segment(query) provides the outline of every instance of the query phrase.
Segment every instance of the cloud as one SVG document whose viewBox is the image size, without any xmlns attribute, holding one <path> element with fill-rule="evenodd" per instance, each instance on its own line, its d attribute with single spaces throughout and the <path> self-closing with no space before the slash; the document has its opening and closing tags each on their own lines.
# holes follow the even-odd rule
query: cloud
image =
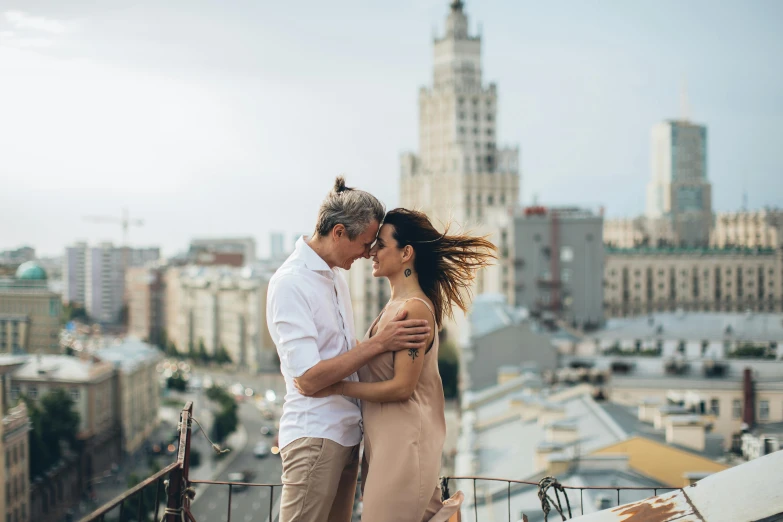
<svg viewBox="0 0 783 522">
<path fill-rule="evenodd" d="M 6 11 L 3 16 L 7 22 L 16 29 L 24 29 L 44 32 L 54 34 L 62 34 L 67 32 L 68 28 L 67 24 L 61 21 L 54 19 L 35 16 L 30 15 L 21 11 Z"/>
</svg>

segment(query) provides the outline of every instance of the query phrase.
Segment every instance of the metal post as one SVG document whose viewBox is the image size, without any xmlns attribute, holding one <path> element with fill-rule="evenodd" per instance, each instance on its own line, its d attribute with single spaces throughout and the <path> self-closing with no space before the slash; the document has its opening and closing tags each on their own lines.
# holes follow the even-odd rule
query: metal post
<svg viewBox="0 0 783 522">
<path fill-rule="evenodd" d="M 474 477 L 473 482 L 473 489 L 474 509 L 474 522 L 478 522 L 477 511 L 477 506 L 476 485 L 476 480 Z"/>
<path fill-rule="evenodd" d="M 511 513 L 510 496 L 510 492 L 511 482 L 507 482 L 507 498 L 508 518 L 508 522 L 511 522 Z"/>
<path fill-rule="evenodd" d="M 142 489 L 138 492 L 139 502 L 138 500 L 137 515 L 137 521 L 141 522 L 142 520 L 143 498 L 143 493 L 144 489 Z M 121 519 L 120 522 L 122 522 Z"/>
<path fill-rule="evenodd" d="M 233 485 L 229 483 L 228 509 L 227 518 L 227 522 L 231 522 L 231 515 L 232 495 Z"/>
<path fill-rule="evenodd" d="M 269 510 L 269 522 L 273 522 L 273 510 L 274 490 L 274 486 L 273 484 L 270 488 Z"/>
</svg>

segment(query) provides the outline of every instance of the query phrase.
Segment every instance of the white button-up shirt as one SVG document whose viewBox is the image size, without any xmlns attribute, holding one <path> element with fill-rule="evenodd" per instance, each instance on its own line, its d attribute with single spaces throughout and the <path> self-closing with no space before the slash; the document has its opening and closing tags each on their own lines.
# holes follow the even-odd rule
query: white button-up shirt
<svg viewBox="0 0 783 522">
<path fill-rule="evenodd" d="M 361 437 L 361 412 L 357 401 L 339 395 L 322 398 L 311 398 L 301 395 L 294 386 L 293 379 L 299 377 L 322 360 L 331 359 L 353 348 L 356 343 L 354 331 L 353 316 L 348 286 L 339 269 L 332 269 L 306 242 L 304 235 L 296 243 L 295 250 L 269 281 L 267 303 L 267 323 L 272 338 L 277 348 L 286 385 L 286 393 L 280 425 L 278 443 L 280 448 L 302 437 L 326 438 L 347 447 L 359 444 Z M 358 376 L 354 374 L 347 379 L 358 381 Z"/>
</svg>

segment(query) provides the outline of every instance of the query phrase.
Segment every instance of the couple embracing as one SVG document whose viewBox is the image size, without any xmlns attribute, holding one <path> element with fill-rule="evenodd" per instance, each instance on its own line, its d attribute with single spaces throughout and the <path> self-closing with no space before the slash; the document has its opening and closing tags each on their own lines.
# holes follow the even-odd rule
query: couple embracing
<svg viewBox="0 0 783 522">
<path fill-rule="evenodd" d="M 386 212 L 382 203 L 368 192 L 347 187 L 340 176 L 319 209 L 314 235 L 298 239 L 294 252 L 269 281 L 267 319 L 272 338 L 276 345 L 287 389 L 279 433 L 283 471 L 280 522 L 350 522 L 360 462 L 359 445 L 364 437 L 364 457 L 362 461 L 363 522 L 445 522 L 458 511 L 463 497 L 460 492 L 443 503 L 438 483 L 445 434 L 444 395 L 438 368 L 439 327 L 455 306 L 465 311 L 467 292 L 477 270 L 489 264 L 495 247 L 484 238 L 438 232 L 424 213 L 399 208 Z M 391 298 L 361 341 L 356 340 L 348 286 L 338 268 L 348 270 L 358 258 L 372 258 L 374 277 L 387 277 L 391 287 Z"/>
</svg>

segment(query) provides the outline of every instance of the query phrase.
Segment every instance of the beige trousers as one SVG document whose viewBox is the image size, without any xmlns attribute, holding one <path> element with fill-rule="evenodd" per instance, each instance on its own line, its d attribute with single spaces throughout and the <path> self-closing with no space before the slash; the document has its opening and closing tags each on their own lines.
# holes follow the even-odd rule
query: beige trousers
<svg viewBox="0 0 783 522">
<path fill-rule="evenodd" d="M 359 464 L 359 446 L 345 447 L 329 439 L 315 438 L 300 438 L 290 443 L 281 450 L 282 464 L 282 491 L 279 522 L 350 522 L 356 489 Z"/>
</svg>

